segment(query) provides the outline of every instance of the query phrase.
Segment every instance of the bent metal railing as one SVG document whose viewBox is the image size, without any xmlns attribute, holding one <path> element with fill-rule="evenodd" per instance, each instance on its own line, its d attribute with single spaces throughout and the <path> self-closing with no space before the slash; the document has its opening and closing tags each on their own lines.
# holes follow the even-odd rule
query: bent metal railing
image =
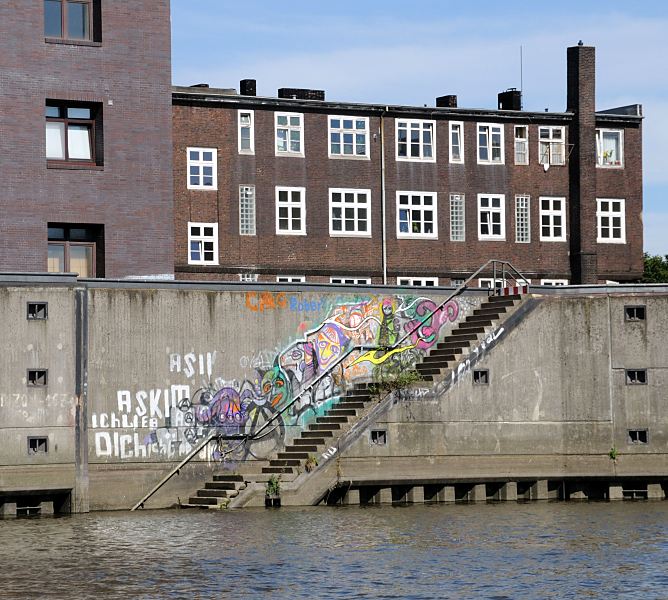
<svg viewBox="0 0 668 600">
<path fill-rule="evenodd" d="M 131 511 L 142 508 L 147 500 L 151 497 L 187 464 L 206 448 L 213 441 L 239 441 L 240 443 L 233 448 L 224 452 L 223 457 L 231 453 L 251 441 L 258 441 L 272 434 L 282 423 L 282 415 L 297 403 L 326 377 L 331 375 L 352 353 L 378 351 L 389 352 L 399 347 L 437 313 L 441 311 L 449 302 L 469 288 L 470 282 L 483 274 L 492 273 L 493 280 L 489 293 L 496 293 L 496 283 L 500 267 L 501 279 L 504 286 L 506 282 L 506 274 L 511 275 L 517 284 L 526 285 L 528 280 L 509 262 L 496 259 L 490 259 L 463 282 L 442 302 L 419 320 L 418 324 L 409 329 L 399 340 L 390 346 L 371 345 L 371 346 L 358 345 L 351 347 L 339 357 L 336 361 L 304 388 L 285 406 L 262 425 L 258 430 L 251 433 L 227 434 L 219 433 L 217 427 L 198 444 L 194 449 L 138 502 L 132 507 Z"/>
</svg>

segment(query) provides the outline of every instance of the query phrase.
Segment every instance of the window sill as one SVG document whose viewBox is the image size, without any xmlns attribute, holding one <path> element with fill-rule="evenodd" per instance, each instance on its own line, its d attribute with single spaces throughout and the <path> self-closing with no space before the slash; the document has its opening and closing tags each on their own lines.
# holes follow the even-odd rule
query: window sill
<svg viewBox="0 0 668 600">
<path fill-rule="evenodd" d="M 280 152 L 276 151 L 275 156 L 278 157 L 284 157 L 301 158 L 305 158 L 305 154 L 304 153 L 292 152 Z"/>
<path fill-rule="evenodd" d="M 47 169 L 77 170 L 102 171 L 105 169 L 102 165 L 98 165 L 91 163 L 80 163 L 57 161 L 53 161 L 47 160 Z"/>
<path fill-rule="evenodd" d="M 45 43 L 53 44 L 68 45 L 80 46 L 97 47 L 101 47 L 103 43 L 89 40 L 81 40 L 61 38 L 45 38 Z"/>
<path fill-rule="evenodd" d="M 396 156 L 396 162 L 404 162 L 427 163 L 436 163 L 436 157 L 430 158 L 405 157 Z"/>
<path fill-rule="evenodd" d="M 349 155 L 329 154 L 328 158 L 335 160 L 343 160 L 364 161 L 369 161 L 371 157 L 362 155 Z"/>
<path fill-rule="evenodd" d="M 624 169 L 624 165 L 622 164 L 597 164 L 597 168 L 603 169 L 607 169 L 620 170 Z"/>
</svg>

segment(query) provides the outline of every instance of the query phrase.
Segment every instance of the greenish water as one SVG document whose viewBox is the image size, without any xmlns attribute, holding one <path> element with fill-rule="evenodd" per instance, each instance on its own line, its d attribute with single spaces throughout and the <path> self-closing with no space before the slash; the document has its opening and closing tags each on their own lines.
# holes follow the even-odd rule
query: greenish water
<svg viewBox="0 0 668 600">
<path fill-rule="evenodd" d="M 104 513 L 59 518 L 13 519 L 0 521 L 0 538 L 3 568 L 0 574 L 0 598 L 347 598 L 485 598 L 489 599 L 542 598 L 617 598 L 668 599 L 668 501 L 662 502 L 510 504 L 292 508 L 233 511 L 167 511 Z"/>
</svg>

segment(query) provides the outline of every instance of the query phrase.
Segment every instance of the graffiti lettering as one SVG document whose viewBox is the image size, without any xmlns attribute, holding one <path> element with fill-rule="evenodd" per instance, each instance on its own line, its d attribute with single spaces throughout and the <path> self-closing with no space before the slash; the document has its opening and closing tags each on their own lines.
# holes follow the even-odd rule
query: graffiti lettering
<svg viewBox="0 0 668 600">
<path fill-rule="evenodd" d="M 267 310 L 284 309 L 288 304 L 288 299 L 285 293 L 273 293 L 267 292 L 247 291 L 245 299 L 246 308 L 254 312 L 263 312 Z"/>
</svg>

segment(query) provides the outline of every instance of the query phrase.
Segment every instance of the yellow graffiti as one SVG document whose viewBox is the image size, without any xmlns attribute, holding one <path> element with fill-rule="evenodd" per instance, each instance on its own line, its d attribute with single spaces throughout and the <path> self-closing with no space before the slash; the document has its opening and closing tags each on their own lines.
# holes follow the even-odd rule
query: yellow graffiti
<svg viewBox="0 0 668 600">
<path fill-rule="evenodd" d="M 376 356 L 377 350 L 372 350 L 367 352 L 359 357 L 349 365 L 353 366 L 361 362 L 367 361 L 377 365 L 381 364 L 395 354 L 401 353 L 411 349 L 415 348 L 415 345 L 411 345 L 403 347 L 396 348 L 379 356 Z"/>
</svg>

